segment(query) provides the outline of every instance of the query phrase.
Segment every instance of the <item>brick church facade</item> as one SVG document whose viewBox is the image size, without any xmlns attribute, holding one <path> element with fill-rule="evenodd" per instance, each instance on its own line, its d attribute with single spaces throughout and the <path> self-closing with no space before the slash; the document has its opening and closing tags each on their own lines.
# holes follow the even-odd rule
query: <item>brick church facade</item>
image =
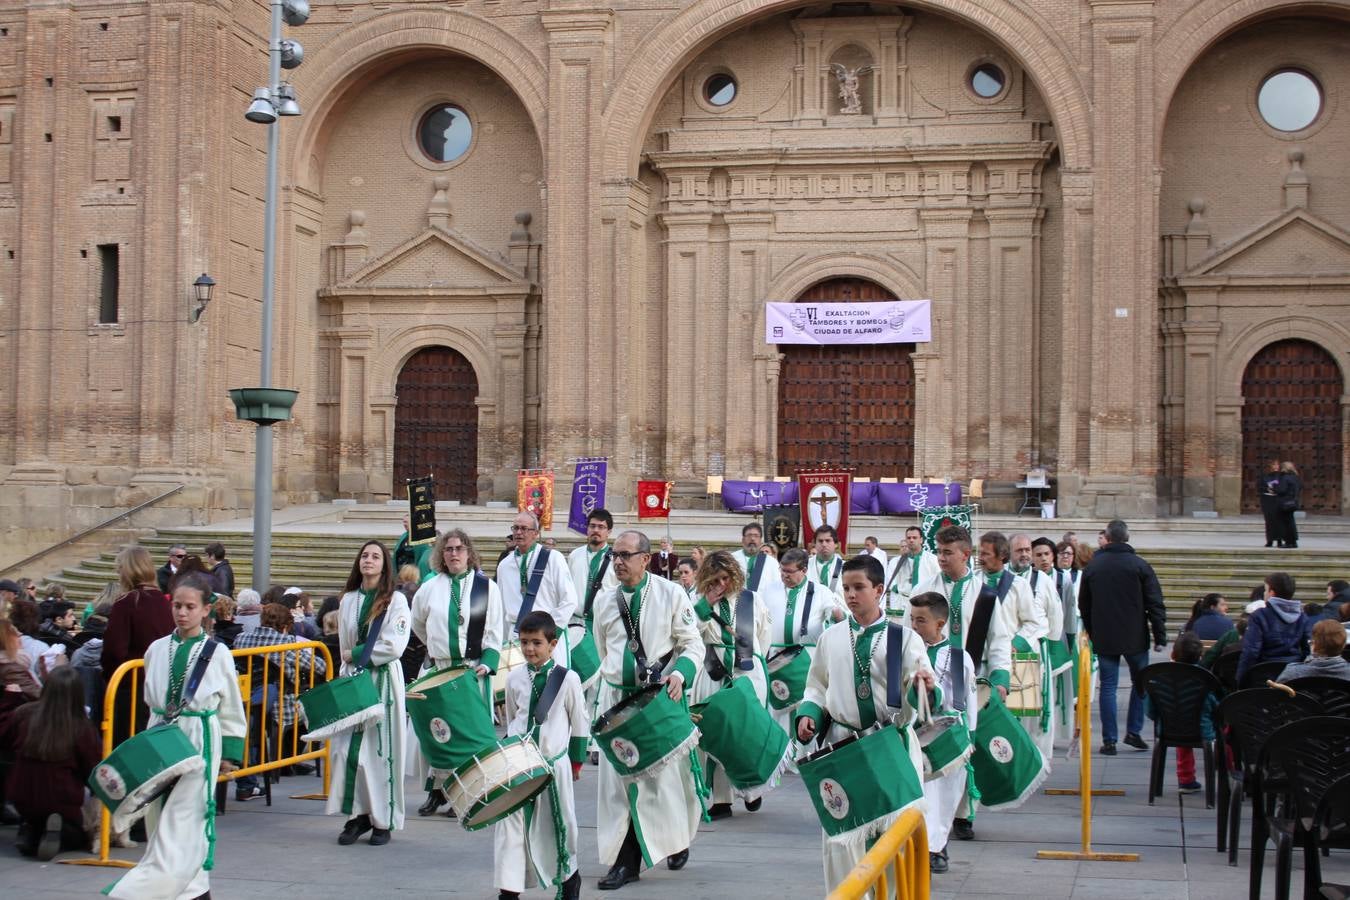
<svg viewBox="0 0 1350 900">
<path fill-rule="evenodd" d="M 1349 502 L 1350 74 L 1341 55 L 1350 37 L 1350 3 L 1264 0 L 928 0 L 900 5 L 883 2 L 455 0 L 441 4 L 314 3 L 309 23 L 288 33 L 305 45 L 304 65 L 289 74 L 305 114 L 281 120 L 275 384 L 300 391 L 292 422 L 276 427 L 276 491 L 281 501 L 399 496 L 403 477 L 434 472 L 444 499 L 512 499 L 517 468 L 552 464 L 565 484 L 570 458 L 607 454 L 620 495 L 640 476 L 667 476 L 689 497 L 712 475 L 786 474 L 811 461 L 848 465 L 862 475 L 986 480 L 986 504 L 998 508 L 1031 466 L 1049 469 L 1062 514 L 1145 516 L 1252 510 L 1254 473 L 1273 454 L 1303 470 L 1309 510 L 1340 514 Z M 0 316 L 9 362 L 0 384 L 0 508 L 8 538 L 36 547 L 183 483 L 157 514 L 169 522 L 244 514 L 251 502 L 254 426 L 236 421 L 226 391 L 258 380 L 265 130 L 241 115 L 265 75 L 265 4 L 61 2 L 0 11 Z M 765 300 L 932 298 L 934 340 L 925 344 L 801 351 L 764 343 Z M 218 282 L 213 302 L 194 325 L 191 283 L 204 271 Z"/>
</svg>

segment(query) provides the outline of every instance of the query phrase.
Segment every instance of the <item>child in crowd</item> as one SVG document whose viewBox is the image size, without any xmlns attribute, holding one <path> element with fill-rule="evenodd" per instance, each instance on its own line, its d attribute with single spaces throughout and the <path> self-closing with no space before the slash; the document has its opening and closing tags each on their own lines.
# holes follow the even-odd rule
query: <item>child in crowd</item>
<svg viewBox="0 0 1350 900">
<path fill-rule="evenodd" d="M 209 894 L 209 873 L 214 866 L 215 840 L 215 789 L 218 773 L 234 771 L 243 759 L 246 719 L 233 660 L 227 649 L 208 639 L 204 629 L 213 590 L 206 576 L 196 572 L 177 578 L 172 595 L 173 632 L 153 642 L 145 653 L 145 701 L 150 710 L 149 728 L 172 720 L 205 757 L 205 769 L 183 775 L 163 801 L 152 804 L 147 815 L 149 842 L 139 864 L 104 892 L 118 898 L 199 897 Z M 210 654 L 194 693 L 191 689 L 202 655 Z"/>
<path fill-rule="evenodd" d="M 519 639 L 526 666 L 512 669 L 506 682 L 505 699 L 508 735 L 529 735 L 553 766 L 553 778 L 547 790 L 495 826 L 494 843 L 495 883 L 499 890 L 499 900 L 517 900 L 524 889 L 539 884 L 559 887 L 558 897 L 568 900 L 580 897 L 576 819 L 572 783 L 579 779 L 590 732 L 588 710 L 578 675 L 556 664 L 552 657 L 559 635 L 551 614 L 533 610 L 519 622 Z"/>
<path fill-rule="evenodd" d="M 235 640 L 243 630 L 243 626 L 235 621 L 237 606 L 236 602 L 231 598 L 223 596 L 218 596 L 213 605 L 214 618 L 213 637 L 228 648 L 233 649 Z"/>
<path fill-rule="evenodd" d="M 925 592 L 909 597 L 910 626 L 924 640 L 928 657 L 947 708 L 964 710 L 967 727 L 973 731 L 976 723 L 977 707 L 975 670 L 968 654 L 962 648 L 953 646 L 944 635 L 950 610 L 947 600 L 938 592 Z M 925 815 L 930 851 L 930 870 L 939 875 L 948 871 L 948 837 L 960 802 L 967 792 L 967 771 L 964 765 L 939 778 L 924 782 Z M 953 659 L 958 656 L 964 669 L 962 682 L 966 695 L 963 702 L 957 702 Z"/>
<path fill-rule="evenodd" d="M 1350 664 L 1342 656 L 1346 643 L 1346 631 L 1341 622 L 1324 619 L 1314 625 L 1311 634 L 1311 654 L 1305 661 L 1288 664 L 1278 677 L 1279 682 L 1286 683 L 1299 678 L 1319 676 L 1350 681 Z"/>
<path fill-rule="evenodd" d="M 796 723 L 796 735 L 804 746 L 815 740 L 829 718 L 833 724 L 821 743 L 835 742 L 848 735 L 870 730 L 876 723 L 889 723 L 896 714 L 906 730 L 910 761 L 920 782 L 923 770 L 918 741 L 909 726 L 914 714 L 904 696 L 910 687 L 930 691 L 936 683 L 921 641 L 906 628 L 902 633 L 898 707 L 889 705 L 888 678 L 888 621 L 881 609 L 885 573 L 878 558 L 860 555 L 843 563 L 840 581 L 850 615 L 843 625 L 826 629 L 818 639 Z M 899 809 L 865 828 L 833 837 L 827 835 L 822 846 L 827 891 L 835 889 L 861 860 L 872 840 L 882 832 Z"/>
<path fill-rule="evenodd" d="M 1193 748 L 1176 747 L 1176 768 L 1179 792 L 1185 794 L 1196 793 L 1201 790 L 1201 785 L 1197 780 Z M 1203 644 L 1193 631 L 1180 634 L 1174 643 L 1171 657 L 1173 661 L 1190 665 L 1200 666 L 1203 653 Z M 1201 720 L 1202 734 L 1206 740 L 1213 741 L 1215 737 L 1214 721 L 1213 714 L 1218 704 L 1218 698 L 1212 694 L 1206 698 Z"/>
<path fill-rule="evenodd" d="M 7 796 L 24 820 L 24 831 L 17 847 L 22 856 L 47 860 L 59 852 L 90 849 L 90 842 L 84 827 L 85 782 L 102 757 L 99 732 L 86 715 L 84 685 L 78 672 L 68 665 L 52 671 L 44 683 L 40 700 L 19 708 L 8 720 L 0 743 L 15 748 L 15 758 L 9 773 Z"/>
</svg>

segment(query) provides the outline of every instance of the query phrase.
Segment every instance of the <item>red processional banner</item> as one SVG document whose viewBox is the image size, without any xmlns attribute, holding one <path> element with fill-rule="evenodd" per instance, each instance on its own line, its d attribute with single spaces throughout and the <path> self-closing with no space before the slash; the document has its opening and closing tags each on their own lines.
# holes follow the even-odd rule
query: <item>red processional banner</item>
<svg viewBox="0 0 1350 900">
<path fill-rule="evenodd" d="M 531 469 L 518 471 L 518 495 L 517 499 L 518 511 L 527 511 L 532 513 L 539 519 L 541 531 L 549 530 L 552 524 L 554 488 L 555 480 L 554 471 L 550 469 Z"/>
<path fill-rule="evenodd" d="M 649 480 L 642 480 L 638 482 L 637 500 L 638 514 L 639 518 L 668 518 L 670 509 L 670 493 L 674 482 Z"/>
<path fill-rule="evenodd" d="M 797 475 L 801 513 L 803 545 L 809 550 L 813 544 L 815 531 L 826 524 L 833 527 L 838 534 L 838 552 L 847 558 L 847 533 L 850 499 L 851 471 L 824 471 L 800 472 Z"/>
</svg>

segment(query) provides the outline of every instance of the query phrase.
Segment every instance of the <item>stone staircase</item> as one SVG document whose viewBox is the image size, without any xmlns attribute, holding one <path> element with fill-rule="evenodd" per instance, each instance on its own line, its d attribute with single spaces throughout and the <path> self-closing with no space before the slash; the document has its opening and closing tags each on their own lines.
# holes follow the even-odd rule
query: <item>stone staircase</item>
<svg viewBox="0 0 1350 900">
<path fill-rule="evenodd" d="M 1212 590 L 1227 595 L 1234 617 L 1246 602 L 1249 593 L 1269 571 L 1284 570 L 1296 576 L 1299 600 L 1322 603 L 1328 579 L 1350 577 L 1350 554 L 1326 550 L 1222 549 L 1158 547 L 1140 550 L 1158 574 L 1168 607 L 1169 634 L 1175 634 L 1195 599 Z M 401 530 L 399 511 L 377 511 L 346 520 L 341 531 L 319 525 L 310 530 L 274 532 L 272 551 L 273 583 L 299 586 L 318 598 L 341 590 L 360 545 L 370 536 L 380 537 L 392 548 Z M 252 534 L 221 528 L 162 529 L 141 541 L 158 565 L 166 559 L 169 545 L 182 542 L 194 553 L 212 539 L 225 543 L 240 587 L 251 583 Z M 443 524 L 452 521 L 472 535 L 488 572 L 493 573 L 511 511 L 462 509 L 454 516 L 438 515 Z M 46 579 L 64 584 L 70 597 L 81 602 L 94 598 L 108 581 L 115 581 L 114 548 Z M 739 528 L 745 517 L 706 513 L 698 531 L 700 543 L 707 549 L 738 546 Z M 559 549 L 567 551 L 581 542 L 581 538 L 554 523 Z M 635 517 L 619 515 L 615 530 L 637 525 Z M 677 551 L 694 543 L 676 530 Z M 658 535 L 664 526 L 646 521 L 648 534 Z M 993 521 L 980 523 L 981 527 L 1010 527 Z M 1080 537 L 1091 538 L 1095 533 L 1079 528 Z M 1068 526 L 1060 523 L 1052 533 L 1059 534 Z M 1240 543 L 1257 543 L 1246 535 Z"/>
</svg>

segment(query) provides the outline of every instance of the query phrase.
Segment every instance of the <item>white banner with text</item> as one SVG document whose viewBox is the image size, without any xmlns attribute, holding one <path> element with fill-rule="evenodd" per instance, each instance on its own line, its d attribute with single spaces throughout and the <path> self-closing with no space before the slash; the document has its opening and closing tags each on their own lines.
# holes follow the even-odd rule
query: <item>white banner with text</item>
<svg viewBox="0 0 1350 900">
<path fill-rule="evenodd" d="M 766 303 L 766 342 L 770 344 L 805 344 L 810 345 L 918 343 L 931 341 L 931 300 L 859 302 L 837 301 L 770 302 Z"/>
</svg>

